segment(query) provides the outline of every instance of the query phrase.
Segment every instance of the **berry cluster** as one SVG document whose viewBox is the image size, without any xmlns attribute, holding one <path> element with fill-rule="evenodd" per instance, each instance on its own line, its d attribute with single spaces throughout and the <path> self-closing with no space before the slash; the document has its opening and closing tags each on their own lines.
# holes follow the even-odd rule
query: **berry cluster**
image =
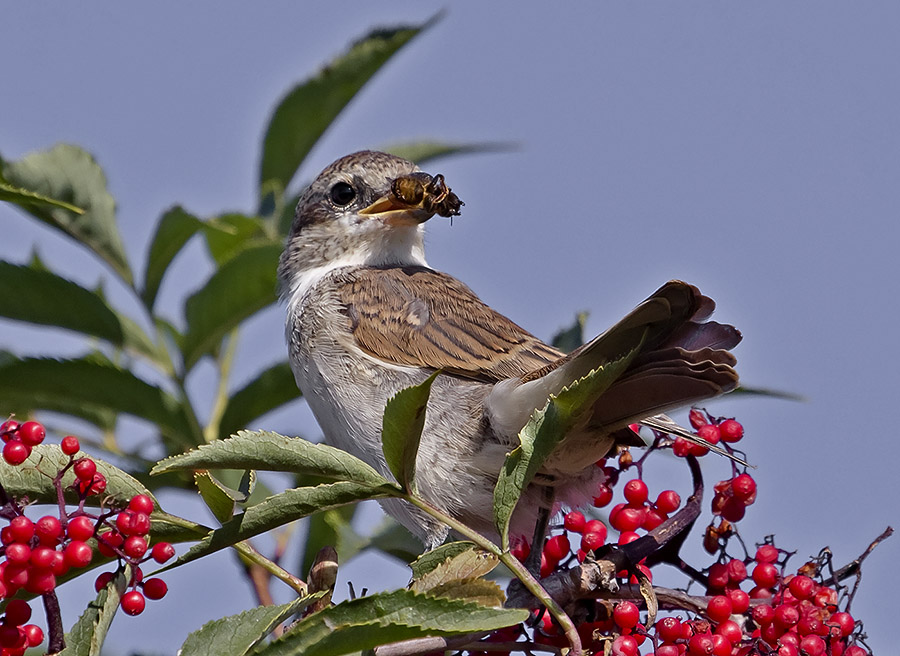
<svg viewBox="0 0 900 656">
<path fill-rule="evenodd" d="M 32 611 L 25 601 L 12 598 L 21 590 L 36 595 L 53 594 L 59 577 L 74 569 L 86 568 L 93 561 L 95 549 L 104 557 L 118 559 L 120 565 L 131 564 L 130 591 L 123 595 L 120 605 L 128 615 L 137 615 L 144 610 L 144 598 L 159 599 L 166 594 L 166 584 L 158 578 L 143 581 L 140 564 L 150 559 L 163 564 L 175 555 L 170 543 L 160 542 L 149 548 L 150 515 L 154 508 L 153 499 L 140 493 L 129 500 L 126 507 L 116 506 L 114 499 L 104 499 L 99 515 L 87 511 L 84 504 L 89 497 L 104 494 L 107 484 L 106 478 L 98 471 L 96 462 L 88 457 L 76 457 L 81 447 L 76 437 L 66 435 L 59 447 L 69 457 L 66 465 L 52 475 L 59 498 L 63 498 L 63 477 L 71 469 L 76 481 L 69 486 L 78 496 L 78 506 L 70 509 L 61 503 L 58 515 L 45 515 L 34 521 L 26 516 L 27 499 L 15 500 L 0 489 L 7 501 L 0 509 L 0 516 L 9 522 L 0 532 L 0 600 L 9 599 L 0 629 L 0 656 L 14 656 L 44 640 L 40 628 L 26 623 Z M 9 420 L 0 425 L 0 435 L 5 443 L 3 454 L 6 463 L 15 466 L 21 465 L 45 436 L 45 429 L 37 422 L 19 423 Z M 114 578 L 114 572 L 105 572 L 98 577 L 95 586 L 98 591 Z"/>
</svg>

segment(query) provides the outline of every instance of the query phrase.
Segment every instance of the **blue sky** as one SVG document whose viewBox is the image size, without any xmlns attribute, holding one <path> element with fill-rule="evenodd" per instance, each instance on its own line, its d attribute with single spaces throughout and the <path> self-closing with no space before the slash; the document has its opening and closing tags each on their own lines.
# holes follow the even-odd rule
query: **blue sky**
<svg viewBox="0 0 900 656">
<path fill-rule="evenodd" d="M 462 279 L 488 302 L 539 336 L 548 337 L 581 310 L 591 311 L 587 332 L 597 333 L 670 277 L 689 280 L 719 301 L 718 319 L 738 325 L 746 337 L 736 352 L 744 383 L 804 394 L 806 403 L 744 398 L 721 400 L 714 410 L 742 419 L 761 492 L 742 529 L 749 542 L 772 533 L 801 560 L 828 544 L 841 564 L 857 556 L 888 523 L 898 524 L 896 463 L 900 454 L 891 417 L 899 400 L 894 366 L 898 359 L 898 181 L 900 177 L 900 77 L 897 72 L 900 6 L 892 2 L 666 3 L 568 3 L 536 7 L 471 1 L 455 3 L 440 22 L 408 46 L 365 88 L 318 144 L 299 178 L 308 179 L 343 153 L 417 137 L 516 143 L 515 151 L 445 160 L 434 165 L 466 203 L 462 217 L 428 226 L 430 264 Z M 0 51 L 5 71 L 0 114 L 0 152 L 8 160 L 64 140 L 87 147 L 107 171 L 128 253 L 141 269 L 148 239 L 161 212 L 176 202 L 201 215 L 253 208 L 262 129 L 277 98 L 373 26 L 424 21 L 442 7 L 434 2 L 300 4 L 282 3 L 111 3 L 91 13 L 69 3 L 21 3 L 6 7 L 0 27 Z M 139 644 L 170 653 L 203 621 L 253 604 L 227 555 L 195 566 L 182 580 L 170 574 L 171 597 L 136 619 L 117 619 L 110 645 L 120 653 Z M 34 244 L 57 271 L 90 285 L 107 273 L 58 235 L 0 205 L 0 257 L 25 261 Z M 899 587 L 896 538 L 871 555 L 853 611 L 866 622 L 872 645 L 886 653 L 895 610 L 883 601 Z M 236 369 L 240 378 L 284 356 L 280 307 L 257 316 L 246 334 Z M 77 343 L 41 329 L 0 322 L 0 345 L 21 352 L 71 352 Z M 342 570 L 360 589 L 404 584 L 405 569 L 385 563 L 374 582 L 371 564 L 356 562 Z M 270 417 L 269 428 L 316 438 L 318 431 L 304 407 Z M 176 277 L 199 286 L 207 269 L 197 244 L 179 257 Z M 161 307 L 180 319 L 177 284 L 162 287 Z M 707 463 L 710 479 L 728 472 L 724 464 Z M 121 290 L 112 287 L 111 298 L 134 310 Z"/>
</svg>

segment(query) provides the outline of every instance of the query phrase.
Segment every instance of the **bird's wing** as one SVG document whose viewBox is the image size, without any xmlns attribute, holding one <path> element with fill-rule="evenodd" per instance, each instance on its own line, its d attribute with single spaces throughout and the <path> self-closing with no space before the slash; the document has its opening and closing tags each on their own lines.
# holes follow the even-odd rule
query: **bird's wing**
<svg viewBox="0 0 900 656">
<path fill-rule="evenodd" d="M 439 369 L 451 374 L 491 382 L 524 375 L 558 360 L 563 355 L 485 304 L 466 286 L 452 277 L 424 267 L 406 266 L 402 267 L 369 267 L 349 269 L 339 280 L 338 293 L 343 304 L 356 345 L 370 355 L 393 364 Z"/>
</svg>

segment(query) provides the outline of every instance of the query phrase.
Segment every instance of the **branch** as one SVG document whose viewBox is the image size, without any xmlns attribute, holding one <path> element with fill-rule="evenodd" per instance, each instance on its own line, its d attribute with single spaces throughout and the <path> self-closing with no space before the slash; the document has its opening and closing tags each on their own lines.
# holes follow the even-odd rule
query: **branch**
<svg viewBox="0 0 900 656">
<path fill-rule="evenodd" d="M 892 527 L 888 526 L 867 548 L 860 556 L 835 572 L 831 577 L 823 581 L 822 585 L 833 586 L 837 583 L 857 574 L 860 569 L 863 562 L 880 543 L 891 536 L 894 531 Z"/>
</svg>

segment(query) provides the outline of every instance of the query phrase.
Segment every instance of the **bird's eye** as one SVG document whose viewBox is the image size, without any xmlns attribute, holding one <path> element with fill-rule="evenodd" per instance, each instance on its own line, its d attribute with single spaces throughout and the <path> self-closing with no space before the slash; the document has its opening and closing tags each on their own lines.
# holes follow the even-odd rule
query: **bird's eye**
<svg viewBox="0 0 900 656">
<path fill-rule="evenodd" d="M 345 182 L 338 182 L 331 188 L 330 195 L 332 201 L 339 206 L 346 206 L 354 200 L 356 196 L 356 192 L 352 186 Z"/>
</svg>

